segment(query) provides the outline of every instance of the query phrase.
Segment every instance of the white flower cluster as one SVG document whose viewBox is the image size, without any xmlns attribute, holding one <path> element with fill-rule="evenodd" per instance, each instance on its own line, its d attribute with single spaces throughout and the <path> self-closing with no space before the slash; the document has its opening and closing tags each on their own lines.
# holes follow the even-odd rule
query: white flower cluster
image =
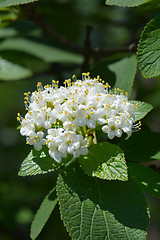
<svg viewBox="0 0 160 240">
<path fill-rule="evenodd" d="M 128 94 L 119 89 L 115 89 L 113 94 L 110 90 L 110 86 L 101 80 L 99 76 L 92 80 L 87 72 L 86 74 L 82 74 L 82 80 L 76 80 L 75 75 L 72 82 L 71 79 L 65 80 L 64 87 L 58 87 L 58 81 L 52 81 L 52 85 L 47 85 L 43 87 L 40 81 L 37 85 L 37 91 L 30 94 L 30 92 L 24 94 L 27 113 L 23 119 L 18 112 L 18 119 L 21 124 L 20 134 L 26 136 L 27 144 L 33 145 L 36 150 L 41 150 L 42 145 L 47 145 L 49 149 L 49 154 L 55 161 L 60 162 L 62 158 L 66 158 L 68 154 L 72 154 L 75 158 L 88 153 L 88 148 L 91 143 L 96 141 L 96 128 L 101 125 L 102 131 L 107 134 L 109 139 L 113 139 L 115 137 L 121 137 L 123 132 L 127 134 L 129 138 L 132 133 L 133 129 L 139 129 L 140 123 L 134 125 L 134 109 L 138 107 L 135 106 L 128 101 Z"/>
</svg>

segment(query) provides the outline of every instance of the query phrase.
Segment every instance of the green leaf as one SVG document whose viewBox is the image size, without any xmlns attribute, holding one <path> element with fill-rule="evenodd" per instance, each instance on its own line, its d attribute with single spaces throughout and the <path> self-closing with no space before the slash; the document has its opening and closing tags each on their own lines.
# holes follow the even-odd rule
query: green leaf
<svg viewBox="0 0 160 240">
<path fill-rule="evenodd" d="M 17 80 L 27 78 L 27 77 L 31 77 L 32 73 L 29 69 L 23 67 L 17 64 L 15 64 L 4 59 L 0 58 L 0 80 L 8 81 L 9 80 Z"/>
<path fill-rule="evenodd" d="M 151 132 L 149 131 L 145 131 L 141 130 L 132 134 L 132 136 L 128 139 L 127 140 L 121 139 L 118 144 L 123 151 L 124 151 L 126 159 L 130 161 L 137 162 L 145 162 L 153 160 L 152 157 L 154 155 L 159 151 L 160 151 L 160 133 Z"/>
<path fill-rule="evenodd" d="M 32 2 L 39 1 L 37 0 L 0 0 L 0 8 L 14 6 L 15 5 L 26 4 Z"/>
<path fill-rule="evenodd" d="M 18 175 L 21 176 L 29 176 L 39 174 L 44 174 L 53 171 L 61 166 L 61 164 L 57 163 L 56 162 L 56 161 L 51 158 L 48 154 L 48 149 L 47 151 L 44 147 L 43 150 L 44 151 L 36 151 L 35 149 L 31 150 L 31 151 L 24 161 L 23 162 L 19 171 Z"/>
<path fill-rule="evenodd" d="M 142 33 L 138 48 L 137 59 L 138 57 L 138 64 L 141 71 L 144 77 L 147 78 L 155 77 L 160 75 L 160 47 L 159 49 L 160 43 L 160 17 L 157 17 L 149 22 Z"/>
<path fill-rule="evenodd" d="M 160 174 L 153 170 L 149 168 L 139 164 L 132 163 L 128 163 L 129 172 L 129 176 L 133 178 L 140 186 L 143 191 L 157 198 L 160 198 Z"/>
<path fill-rule="evenodd" d="M 136 64 L 136 58 L 133 54 L 132 56 L 126 57 L 122 59 L 110 60 L 108 59 L 101 61 L 94 66 L 93 67 L 90 71 L 92 75 L 100 75 L 101 78 L 110 84 L 111 84 L 112 88 L 119 88 L 123 90 L 129 94 L 130 96 L 132 88 L 134 79 L 135 77 L 137 67 Z"/>
<path fill-rule="evenodd" d="M 59 200 L 61 217 L 72 239 L 77 240 L 89 239 L 100 240 L 126 240 L 131 239 L 146 240 L 146 229 L 148 225 L 148 221 L 147 208 L 144 196 L 141 192 L 139 186 L 131 181 L 124 182 L 116 181 L 106 181 L 99 179 L 90 177 L 84 174 L 83 170 L 75 163 L 72 168 L 68 168 L 58 176 L 57 191 Z"/>
<path fill-rule="evenodd" d="M 14 50 L 22 52 L 25 52 L 30 54 L 45 61 L 46 62 L 63 62 L 79 64 L 82 63 L 83 59 L 83 58 L 81 55 L 66 51 L 66 50 L 56 48 L 48 45 L 23 38 L 14 38 L 12 39 L 8 39 L 1 42 L 0 49 L 1 51 L 8 50 Z"/>
<path fill-rule="evenodd" d="M 32 240 L 36 239 L 39 234 L 43 228 L 50 216 L 56 205 L 58 200 L 56 194 L 56 188 L 54 187 L 44 199 L 40 207 L 35 216 L 31 226 L 31 231 L 30 236 Z"/>
<path fill-rule="evenodd" d="M 152 105 L 149 104 L 144 102 L 136 101 L 129 101 L 136 106 L 136 104 L 138 104 L 137 107 L 139 108 L 135 109 L 134 113 L 135 117 L 135 121 L 137 121 L 143 118 L 153 109 Z"/>
<path fill-rule="evenodd" d="M 159 160 L 160 160 L 160 152 L 157 152 L 153 157 L 152 155 L 152 159 Z"/>
<path fill-rule="evenodd" d="M 89 153 L 85 156 L 81 156 L 79 159 L 81 166 L 85 172 L 86 173 L 90 176 L 97 177 L 103 179 L 112 180 L 116 180 L 127 181 L 128 179 L 127 171 L 127 167 L 125 159 L 121 149 L 116 145 L 106 142 L 102 143 L 100 143 L 91 145 L 89 149 Z M 98 151 L 101 154 L 97 154 Z"/>
<path fill-rule="evenodd" d="M 113 5 L 127 7 L 133 7 L 141 5 L 151 0 L 106 0 L 106 4 L 109 5 Z"/>
<path fill-rule="evenodd" d="M 7 51 L 2 53 L 1 52 L 1 56 L 7 60 L 14 63 L 19 64 L 24 67 L 31 70 L 32 72 L 38 74 L 36 73 L 46 72 L 50 67 L 50 63 L 45 62 L 42 60 L 33 56 L 33 55 L 28 54 L 23 52 L 24 53 L 17 51 L 13 52 Z M 34 78 L 35 80 L 35 75 Z"/>
</svg>

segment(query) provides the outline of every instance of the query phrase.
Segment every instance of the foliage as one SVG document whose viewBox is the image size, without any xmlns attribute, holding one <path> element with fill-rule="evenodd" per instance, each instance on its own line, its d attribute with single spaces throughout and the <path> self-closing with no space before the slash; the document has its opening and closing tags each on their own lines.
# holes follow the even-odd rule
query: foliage
<svg viewBox="0 0 160 240">
<path fill-rule="evenodd" d="M 0 8 L 13 6 L 16 5 L 25 4 L 37 1 L 38 0 L 0 0 Z"/>
<path fill-rule="evenodd" d="M 55 188 L 53 188 L 45 198 L 42 203 L 39 209 L 36 214 L 32 223 L 31 230 L 31 237 L 32 239 L 36 239 L 36 238 L 39 234 L 46 223 L 52 212 L 56 205 L 58 200 L 57 200 Z"/>
<path fill-rule="evenodd" d="M 54 163 L 56 162 L 50 158 L 46 150 L 45 149 L 41 152 L 39 152 L 33 149 L 26 158 L 23 162 L 21 166 L 21 168 L 18 174 L 20 175 L 18 176 L 29 176 L 39 174 L 43 174 L 48 172 L 53 171 L 59 167 L 58 164 Z"/>
<path fill-rule="evenodd" d="M 0 150 L 2 162 L 0 185 L 0 191 L 3 195 L 0 212 L 0 220 L 2 224 L 2 239 L 14 240 L 16 238 L 29 239 L 26 234 L 28 226 L 23 230 L 24 224 L 30 224 L 32 220 L 30 239 L 70 239 L 61 225 L 57 205 L 58 201 L 62 221 L 72 239 L 76 240 L 91 239 L 97 240 L 104 239 L 123 240 L 121 239 L 145 240 L 149 222 L 153 207 L 147 204 L 145 195 L 160 199 L 160 180 L 159 169 L 153 165 L 160 160 L 159 106 L 160 86 L 159 81 L 160 73 L 159 68 L 160 14 L 159 3 L 155 0 L 100 0 L 63 0 L 59 1 L 55 0 L 0 0 L 0 50 L 1 54 L 0 63 L 0 79 L 1 83 L 0 94 L 1 104 L 0 108 L 2 117 L 1 119 L 0 138 L 1 145 Z M 54 79 L 59 80 L 59 86 L 63 85 L 64 79 L 69 78 L 74 74 L 80 77 L 82 72 L 89 72 L 94 76 L 99 75 L 104 81 L 110 83 L 113 94 L 120 88 L 124 91 L 135 108 L 134 112 L 135 122 L 142 119 L 142 130 L 137 131 L 140 127 L 140 122 L 127 140 L 125 134 L 120 138 L 110 139 L 103 133 L 97 123 L 95 131 L 87 132 L 88 136 L 92 134 L 95 138 L 89 148 L 88 154 L 77 159 L 69 156 L 58 163 L 50 157 L 45 146 L 39 151 L 26 147 L 16 131 L 15 112 L 22 111 L 22 92 L 27 90 L 31 91 L 40 80 L 44 85 L 50 83 Z M 56 185 L 44 199 L 33 220 L 33 214 L 42 198 L 52 185 Z M 27 156 L 22 163 L 18 175 L 26 178 L 14 177 L 23 156 Z M 143 77 L 156 79 L 145 80 Z M 18 233 L 13 233 L 19 226 Z M 51 215 L 55 208 L 54 215 Z M 19 235 L 20 230 L 23 234 Z"/>
<path fill-rule="evenodd" d="M 138 6 L 145 3 L 149 1 L 150 0 L 134 0 L 136 1 L 128 0 L 106 0 L 106 4 L 110 5 L 114 5 L 126 7 L 133 7 Z"/>
<path fill-rule="evenodd" d="M 113 89 L 116 88 L 120 88 L 125 91 L 130 95 L 131 93 L 132 88 L 137 68 L 136 59 L 134 55 L 119 59 L 109 59 L 103 60 L 95 64 L 96 65 L 91 68 L 91 73 L 95 75 L 98 74 L 104 79 L 110 83 Z"/>
<path fill-rule="evenodd" d="M 138 53 L 137 58 L 138 56 L 138 61 L 140 69 L 141 70 L 144 77 L 149 78 L 159 76 L 160 74 L 159 65 L 160 67 L 160 54 L 159 50 L 160 32 L 159 25 L 160 21 L 160 17 L 157 17 L 149 22 L 142 33 L 138 48 Z"/>
<path fill-rule="evenodd" d="M 122 182 L 116 181 L 117 182 L 99 180 L 86 176 L 78 166 L 74 165 L 72 168 L 68 168 L 59 176 L 57 186 L 57 191 L 59 199 L 62 219 L 72 239 L 83 239 L 87 238 L 94 239 L 102 239 L 106 238 L 119 239 L 126 239 L 136 237 L 138 239 L 145 239 L 148 222 L 148 217 L 145 199 L 143 195 L 136 184 L 130 181 L 126 182 Z"/>
<path fill-rule="evenodd" d="M 95 145 L 91 145 L 89 149 L 89 154 L 88 152 L 87 156 L 82 157 L 82 155 L 79 159 L 80 165 L 89 176 L 95 176 L 102 179 L 112 180 L 116 180 L 117 179 L 123 181 L 129 180 L 128 179 L 126 162 L 122 150 L 117 146 L 106 142 L 104 143 L 99 143 Z M 98 151 L 102 153 L 97 158 L 97 154 L 96 154 Z"/>
</svg>

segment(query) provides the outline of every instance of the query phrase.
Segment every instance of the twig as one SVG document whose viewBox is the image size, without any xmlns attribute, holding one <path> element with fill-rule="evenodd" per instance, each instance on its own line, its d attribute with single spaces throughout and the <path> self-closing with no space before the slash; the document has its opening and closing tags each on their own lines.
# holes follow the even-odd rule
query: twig
<svg viewBox="0 0 160 240">
<path fill-rule="evenodd" d="M 34 6 L 34 4 L 29 4 L 27 5 L 23 5 L 22 4 L 21 9 L 25 15 L 28 19 L 33 21 L 34 22 L 45 32 L 51 36 L 59 42 L 71 48 L 75 51 L 79 53 L 83 53 L 83 49 L 73 42 L 69 40 L 63 36 L 58 33 L 45 22 L 40 15 L 36 14 Z"/>
<path fill-rule="evenodd" d="M 136 45 L 133 43 L 128 46 L 117 49 L 103 49 L 96 47 L 96 48 L 92 50 L 92 54 L 102 54 L 111 55 L 116 53 L 127 52 L 131 52 L 135 53 L 136 51 Z"/>
<path fill-rule="evenodd" d="M 91 49 L 91 43 L 90 36 L 92 31 L 92 27 L 88 26 L 86 28 L 86 37 L 84 43 L 84 52 L 83 50 L 84 54 L 83 52 L 84 56 L 84 61 L 82 65 L 82 71 L 84 72 L 88 70 L 89 68 L 89 63 L 90 59 L 93 54 L 92 50 Z"/>
<path fill-rule="evenodd" d="M 130 44 L 129 46 L 120 48 L 118 49 L 102 49 L 98 47 L 91 49 L 91 43 L 90 36 L 92 31 L 92 27 L 87 26 L 86 36 L 85 39 L 84 44 L 84 48 L 82 48 L 73 42 L 58 33 L 44 21 L 42 17 L 36 13 L 34 5 L 34 2 L 30 4 L 20 6 L 20 8 L 25 18 L 26 16 L 28 20 L 31 20 L 37 24 L 44 32 L 48 34 L 53 38 L 57 40 L 60 43 L 72 49 L 76 52 L 80 53 L 84 56 L 84 60 L 82 66 L 82 71 L 88 71 L 89 67 L 90 64 L 89 64 L 91 57 L 95 56 L 96 57 L 100 55 L 105 55 L 105 57 L 107 57 L 111 55 L 116 53 L 129 52 L 136 52 L 136 45 L 134 44 Z"/>
</svg>

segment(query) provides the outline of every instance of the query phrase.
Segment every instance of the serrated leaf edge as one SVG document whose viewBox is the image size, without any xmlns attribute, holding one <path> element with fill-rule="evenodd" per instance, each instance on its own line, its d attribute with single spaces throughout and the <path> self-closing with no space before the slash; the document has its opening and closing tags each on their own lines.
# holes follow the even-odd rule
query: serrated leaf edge
<svg viewBox="0 0 160 240">
<path fill-rule="evenodd" d="M 149 25 L 152 24 L 153 21 L 156 21 L 154 20 L 160 18 L 160 16 L 157 17 L 152 19 L 147 23 L 142 32 L 140 38 L 139 42 L 137 46 L 137 53 L 136 51 L 137 55 L 137 60 L 138 66 L 144 78 L 148 79 L 154 77 L 160 76 L 160 74 L 157 75 L 155 74 L 146 75 L 142 70 L 142 69 L 139 64 L 139 49 L 141 49 L 141 43 L 144 39 L 143 40 L 145 32 Z"/>
<path fill-rule="evenodd" d="M 144 4 L 148 2 L 150 0 L 147 0 L 143 3 L 135 5 L 132 5 L 132 4 L 129 6 L 127 6 L 123 4 L 118 4 L 120 5 L 114 4 L 110 4 L 106 2 L 109 0 L 106 0 L 105 4 L 110 6 L 114 6 L 125 7 L 129 7 L 127 8 L 132 7 L 137 7 Z M 130 0 L 132 1 L 134 0 Z"/>
<path fill-rule="evenodd" d="M 6 6 L 5 7 L 10 7 L 14 6 L 18 5 L 16 6 L 23 5 L 31 3 L 38 1 L 40 0 L 32 0 L 32 1 L 25 3 L 19 3 L 15 4 L 17 3 L 12 3 Z M 0 9 L 5 8 L 3 7 L 1 7 L 0 5 Z"/>
</svg>

